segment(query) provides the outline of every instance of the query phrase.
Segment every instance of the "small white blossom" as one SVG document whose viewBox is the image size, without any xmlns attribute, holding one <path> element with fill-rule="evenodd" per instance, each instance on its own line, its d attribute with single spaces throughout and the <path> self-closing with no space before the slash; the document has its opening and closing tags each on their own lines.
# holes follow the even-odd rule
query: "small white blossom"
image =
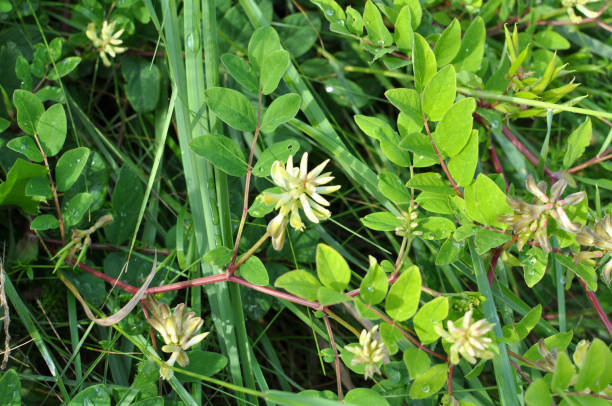
<svg viewBox="0 0 612 406">
<path fill-rule="evenodd" d="M 476 363 L 476 358 L 489 359 L 493 358 L 494 354 L 489 348 L 492 342 L 491 338 L 484 336 L 493 328 L 494 324 L 490 323 L 485 319 L 473 322 L 472 317 L 472 309 L 465 313 L 463 318 L 461 327 L 457 327 L 450 319 L 447 323 L 448 332 L 438 325 L 433 328 L 443 339 L 452 344 L 449 351 L 450 361 L 454 364 L 459 364 L 459 354 L 472 364 Z"/>
<path fill-rule="evenodd" d="M 340 187 L 339 185 L 331 186 L 322 186 L 334 180 L 330 172 L 322 173 L 329 160 L 327 160 L 308 172 L 307 166 L 308 154 L 303 153 L 299 167 L 293 167 L 293 156 L 289 156 L 285 166 L 281 161 L 274 161 L 271 170 L 271 176 L 274 184 L 282 189 L 282 193 L 275 193 L 263 192 L 262 199 L 265 204 L 275 204 L 275 210 L 279 211 L 278 215 L 268 224 L 267 230 L 270 235 L 274 249 L 281 250 L 284 244 L 285 229 L 288 223 L 296 230 L 303 231 L 305 227 L 298 210 L 302 209 L 305 215 L 311 222 L 316 223 L 331 216 L 331 212 L 325 207 L 330 204 L 322 195 L 337 191 Z"/>
<path fill-rule="evenodd" d="M 386 352 L 386 348 L 382 342 L 374 338 L 378 328 L 378 324 L 369 331 L 363 329 L 359 338 L 359 346 L 348 346 L 344 348 L 355 355 L 351 362 L 352 367 L 363 363 L 365 367 L 364 374 L 365 379 L 371 378 L 376 373 L 381 373 L 377 364 L 385 358 Z"/>
<path fill-rule="evenodd" d="M 123 42 L 120 38 L 125 29 L 121 29 L 115 32 L 115 21 L 109 24 L 107 20 L 104 20 L 99 37 L 95 24 L 93 22 L 88 25 L 86 32 L 87 37 L 92 41 L 94 47 L 98 51 L 104 65 L 108 67 L 110 65 L 110 61 L 108 57 L 114 58 L 117 54 L 122 53 L 128 49 L 120 46 Z"/>
<path fill-rule="evenodd" d="M 163 352 L 172 354 L 165 364 L 172 367 L 176 361 L 182 367 L 188 366 L 189 360 L 186 351 L 203 340 L 210 332 L 195 334 L 203 325 L 203 320 L 192 312 L 186 312 L 186 307 L 184 303 L 178 304 L 172 314 L 168 305 L 159 303 L 149 295 L 145 301 L 146 307 L 151 312 L 148 322 L 162 337 L 165 343 L 161 348 Z M 160 369 L 160 375 L 166 380 L 172 377 L 173 373 L 171 369 L 165 366 Z"/>
</svg>

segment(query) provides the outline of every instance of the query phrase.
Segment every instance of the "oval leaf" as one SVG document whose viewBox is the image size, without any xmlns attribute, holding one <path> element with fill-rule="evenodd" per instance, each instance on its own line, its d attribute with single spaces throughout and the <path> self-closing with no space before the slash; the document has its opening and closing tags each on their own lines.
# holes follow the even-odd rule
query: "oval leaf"
<svg viewBox="0 0 612 406">
<path fill-rule="evenodd" d="M 86 164 L 90 153 L 89 149 L 85 147 L 80 147 L 65 152 L 59 159 L 56 165 L 55 173 L 57 190 L 61 192 L 68 190 L 76 181 Z"/>
<path fill-rule="evenodd" d="M 428 82 L 423 92 L 422 101 L 422 109 L 428 120 L 437 121 L 441 120 L 444 114 L 453 103 L 456 95 L 456 74 L 453 65 L 448 65 L 435 74 Z"/>
<path fill-rule="evenodd" d="M 264 61 L 261 70 L 260 80 L 262 93 L 265 95 L 272 93 L 276 89 L 288 66 L 290 61 L 288 52 L 284 50 L 278 50 L 264 56 Z"/>
<path fill-rule="evenodd" d="M 255 256 L 251 256 L 240 266 L 239 271 L 239 276 L 243 277 L 247 281 L 256 285 L 265 286 L 269 284 L 269 278 L 268 273 L 264 265 L 260 259 Z"/>
<path fill-rule="evenodd" d="M 282 275 L 275 281 L 274 286 L 277 287 L 282 288 L 295 295 L 310 300 L 317 300 L 318 296 L 317 295 L 318 289 L 322 286 L 318 279 L 308 271 L 302 270 L 293 270 Z"/>
<path fill-rule="evenodd" d="M 261 126 L 261 130 L 266 133 L 274 131 L 278 126 L 294 118 L 300 108 L 301 102 L 301 97 L 295 93 L 289 93 L 276 98 L 269 106 L 264 113 Z"/>
<path fill-rule="evenodd" d="M 214 114 L 218 116 L 221 120 L 230 126 L 238 130 L 245 131 L 254 131 L 256 127 L 256 118 L 254 109 L 246 96 L 236 90 L 219 87 L 214 87 L 209 89 L 205 92 L 207 100 L 207 104 Z"/>
<path fill-rule="evenodd" d="M 245 161 L 244 156 L 238 145 L 231 139 L 224 136 L 207 135 L 198 137 L 192 140 L 190 144 L 191 149 L 198 154 L 209 160 L 214 166 L 230 175 L 239 177 L 245 175 L 247 171 L 247 165 Z"/>
<path fill-rule="evenodd" d="M 316 267 L 318 276 L 323 285 L 328 287 L 337 291 L 343 291 L 349 283 L 351 275 L 351 271 L 345 259 L 335 250 L 329 246 L 324 244 L 318 244 L 316 254 Z"/>
<path fill-rule="evenodd" d="M 393 320 L 401 322 L 408 319 L 414 315 L 418 307 L 421 291 L 421 276 L 417 266 L 411 266 L 401 274 L 397 281 L 392 285 L 385 303 L 385 310 Z"/>
<path fill-rule="evenodd" d="M 55 104 L 43 113 L 40 118 L 37 125 L 37 133 L 41 144 L 45 153 L 49 156 L 53 156 L 59 153 L 64 144 L 67 131 L 67 124 L 65 112 L 63 106 L 60 104 Z"/>
<path fill-rule="evenodd" d="M 13 102 L 17 110 L 17 121 L 20 128 L 27 134 L 32 135 L 35 133 L 37 124 L 40 117 L 44 112 L 44 106 L 37 96 L 28 91 L 17 89 L 13 95 Z"/>
</svg>

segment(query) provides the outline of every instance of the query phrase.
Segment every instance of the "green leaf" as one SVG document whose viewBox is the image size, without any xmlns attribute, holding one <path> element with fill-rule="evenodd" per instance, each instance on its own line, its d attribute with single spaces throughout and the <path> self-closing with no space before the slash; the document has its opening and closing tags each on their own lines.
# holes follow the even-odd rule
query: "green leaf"
<svg viewBox="0 0 612 406">
<path fill-rule="evenodd" d="M 39 198 L 26 195 L 26 187 L 30 179 L 42 177 L 47 175 L 46 167 L 31 163 L 20 158 L 17 159 L 10 169 L 6 176 L 6 180 L 0 184 L 0 205 L 16 205 L 23 209 L 27 214 L 36 215 L 38 212 L 38 207 L 40 202 Z"/>
<path fill-rule="evenodd" d="M 0 404 L 7 406 L 21 406 L 21 387 L 19 377 L 16 371 L 12 368 L 5 372 L 0 380 Z"/>
<path fill-rule="evenodd" d="M 448 165 L 448 169 L 455 182 L 460 186 L 468 186 L 473 180 L 478 161 L 478 130 L 472 130 L 471 134 L 465 147 L 456 155 L 450 158 Z"/>
<path fill-rule="evenodd" d="M 557 356 L 557 360 L 551 383 L 551 389 L 555 392 L 561 392 L 567 389 L 573 376 L 575 371 L 572 363 L 568 356 L 565 352 L 560 352 Z"/>
<path fill-rule="evenodd" d="M 128 240 L 134 232 L 138 218 L 140 207 L 144 198 L 144 188 L 142 182 L 134 171 L 129 167 L 125 165 L 120 169 L 118 178 L 112 193 L 112 213 L 114 218 L 113 222 L 104 228 L 107 239 L 114 244 L 120 244 Z"/>
<path fill-rule="evenodd" d="M 295 93 L 288 93 L 275 99 L 264 112 L 261 126 L 261 130 L 265 133 L 273 132 L 278 126 L 294 118 L 301 106 L 301 97 Z"/>
<path fill-rule="evenodd" d="M 286 139 L 288 140 L 281 141 L 272 145 L 263 151 L 253 169 L 253 175 L 261 177 L 270 176 L 272 164 L 276 161 L 286 162 L 290 155 L 296 156 L 297 152 L 300 148 L 299 140 L 291 139 Z"/>
<path fill-rule="evenodd" d="M 544 379 L 540 378 L 532 382 L 529 386 L 525 394 L 525 400 L 528 406 L 537 406 L 550 405 L 553 400 L 549 390 L 548 385 Z"/>
<path fill-rule="evenodd" d="M 412 48 L 413 32 L 411 11 L 409 6 L 403 6 L 400 11 L 395 22 L 395 27 L 394 38 L 396 46 L 404 53 L 408 53 Z"/>
<path fill-rule="evenodd" d="M 223 268 L 227 266 L 230 262 L 233 256 L 233 251 L 227 247 L 221 246 L 209 251 L 202 257 L 202 261 L 212 267 L 216 267 Z"/>
<path fill-rule="evenodd" d="M 475 182 L 465 188 L 465 201 L 467 214 L 473 219 L 483 224 L 501 228 L 505 228 L 504 224 L 497 220 L 500 215 L 513 212 L 507 203 L 505 194 L 499 188 L 496 183 L 481 172 L 478 176 Z"/>
<path fill-rule="evenodd" d="M 380 142 L 381 149 L 386 158 L 393 163 L 398 166 L 403 167 L 409 167 L 411 164 L 410 158 L 410 154 L 405 150 L 397 147 L 397 140 L 394 141 L 382 140 Z"/>
<path fill-rule="evenodd" d="M 435 74 L 431 78 L 424 88 L 422 99 L 422 109 L 428 120 L 435 121 L 441 120 L 444 114 L 453 103 L 456 95 L 456 74 L 453 65 L 448 65 Z"/>
<path fill-rule="evenodd" d="M 573 163 L 584 154 L 586 148 L 590 143 L 592 135 L 592 126 L 590 118 L 588 116 L 585 121 L 577 128 L 572 132 L 568 139 L 567 148 L 563 160 L 563 167 L 566 169 L 570 168 Z"/>
<path fill-rule="evenodd" d="M 363 32 L 363 19 L 361 14 L 356 10 L 350 6 L 347 6 L 346 11 L 346 26 L 349 32 L 353 34 L 361 37 Z"/>
<path fill-rule="evenodd" d="M 435 395 L 446 383 L 448 372 L 448 364 L 436 364 L 425 372 L 418 376 L 416 378 L 411 386 L 409 394 L 412 399 L 423 399 Z"/>
<path fill-rule="evenodd" d="M 441 326 L 441 322 L 448 316 L 449 306 L 448 298 L 443 296 L 434 299 L 422 306 L 418 311 L 414 317 L 413 322 L 415 330 L 422 344 L 426 345 L 435 341 L 440 337 L 438 333 L 435 332 L 434 327 L 437 325 Z"/>
<path fill-rule="evenodd" d="M 502 328 L 504 336 L 503 338 L 498 338 L 498 341 L 510 344 L 516 343 L 523 340 L 536 325 L 540 321 L 542 310 L 542 305 L 540 303 L 532 309 L 517 323 L 511 325 L 507 325 Z"/>
<path fill-rule="evenodd" d="M 60 61 L 55 63 L 55 66 L 52 66 L 49 73 L 47 77 L 50 80 L 56 80 L 67 75 L 73 71 L 78 66 L 81 61 L 81 58 L 77 56 L 70 56 Z M 123 59 L 122 64 L 124 63 L 125 59 Z"/>
<path fill-rule="evenodd" d="M 57 190 L 61 192 L 68 190 L 77 180 L 86 164 L 89 157 L 90 151 L 87 147 L 80 147 L 64 152 L 57 162 L 55 170 L 56 186 Z"/>
<path fill-rule="evenodd" d="M 244 156 L 240 148 L 233 139 L 225 136 L 209 135 L 204 135 L 193 139 L 190 144 L 191 149 L 199 155 L 207 159 L 216 167 L 229 175 L 239 177 L 245 175 L 247 171 L 247 165 L 245 161 Z"/>
<path fill-rule="evenodd" d="M 105 406 L 111 406 L 111 401 L 107 386 L 108 385 L 102 384 L 96 384 L 98 385 L 91 386 L 78 393 L 68 404 L 68 406 L 82 406 L 86 405 Z"/>
<path fill-rule="evenodd" d="M 414 315 L 418 307 L 421 291 L 421 276 L 418 267 L 413 265 L 401 273 L 400 277 L 391 287 L 385 303 L 385 310 L 393 320 L 400 322 L 408 319 Z"/>
<path fill-rule="evenodd" d="M 26 135 L 27 136 L 22 136 L 11 139 L 6 145 L 9 149 L 22 154 L 32 161 L 37 162 L 43 162 L 43 157 L 33 137 Z"/>
<path fill-rule="evenodd" d="M 570 48 L 570 42 L 564 37 L 560 34 L 554 31 L 551 26 L 551 28 L 539 32 L 535 34 L 534 38 L 534 42 L 544 48 L 551 50 L 565 50 Z"/>
<path fill-rule="evenodd" d="M 457 72 L 465 71 L 476 72 L 481 66 L 484 53 L 484 49 L 486 34 L 485 25 L 483 20 L 479 15 L 467 29 L 463 37 L 459 51 L 453 62 Z"/>
<path fill-rule="evenodd" d="M 396 216 L 388 212 L 378 212 L 369 214 L 359 220 L 366 226 L 371 229 L 379 231 L 394 231 L 400 223 Z"/>
<path fill-rule="evenodd" d="M 464 241 L 457 241 L 451 236 L 442 244 L 440 248 L 436 257 L 435 264 L 439 266 L 451 264 L 452 263 L 459 259 L 460 254 L 463 252 L 465 245 Z"/>
<path fill-rule="evenodd" d="M 200 375 L 210 377 L 222 371 L 226 367 L 228 360 L 224 355 L 212 352 L 198 350 L 188 351 L 189 363 L 186 367 L 182 367 L 181 369 Z M 200 382 L 201 379 L 177 372 L 176 377 L 182 382 Z"/>
<path fill-rule="evenodd" d="M 35 134 L 37 124 L 40 117 L 44 112 L 44 106 L 38 97 L 32 93 L 28 91 L 17 89 L 13 95 L 13 102 L 17 110 L 17 121 L 20 128 L 27 134 L 31 135 Z"/>
<path fill-rule="evenodd" d="M 415 32 L 414 39 L 412 57 L 413 64 L 415 88 L 420 92 L 424 89 L 429 80 L 437 71 L 436 59 L 434 53 L 425 39 L 419 34 Z"/>
<path fill-rule="evenodd" d="M 452 21 L 442 33 L 434 48 L 434 52 L 438 66 L 443 66 L 451 62 L 455 57 L 460 49 L 461 41 L 461 29 L 459 21 L 455 18 Z"/>
<path fill-rule="evenodd" d="M 0 12 L 3 13 L 7 13 L 11 11 L 12 9 L 12 5 L 9 0 L 0 0 Z M 12 406 L 12 404 L 8 404 L 7 406 Z"/>
<path fill-rule="evenodd" d="M 395 107 L 399 109 L 401 113 L 398 117 L 397 124 L 401 134 L 408 134 L 421 131 L 423 124 L 423 116 L 421 108 L 421 102 L 419 93 L 414 90 L 415 89 L 398 88 L 385 91 L 385 96 Z"/>
<path fill-rule="evenodd" d="M 532 287 L 542 279 L 545 273 L 548 261 L 548 254 L 539 247 L 532 247 L 526 251 L 521 251 L 520 256 L 520 261 L 523 266 L 525 281 L 528 287 Z"/>
<path fill-rule="evenodd" d="M 264 265 L 260 259 L 255 256 L 251 256 L 241 265 L 238 271 L 240 276 L 249 282 L 255 284 L 255 285 L 266 286 L 269 284 L 269 278 L 268 273 Z"/>
<path fill-rule="evenodd" d="M 433 138 L 436 146 L 448 156 L 452 157 L 457 155 L 464 149 L 470 138 L 472 132 L 473 122 L 472 114 L 476 108 L 476 101 L 472 98 L 464 98 L 448 108 L 445 113 L 433 134 Z"/>
<path fill-rule="evenodd" d="M 275 287 L 282 288 L 295 295 L 306 299 L 314 301 L 318 299 L 317 293 L 319 288 L 322 286 L 318 279 L 308 271 L 302 270 L 295 270 L 286 273 L 277 278 L 274 284 Z"/>
<path fill-rule="evenodd" d="M 316 268 L 319 279 L 323 285 L 340 292 L 344 290 L 350 281 L 351 271 L 345 259 L 338 252 L 328 245 L 322 244 L 318 244 L 316 254 Z"/>
<path fill-rule="evenodd" d="M 410 191 L 406 188 L 397 175 L 387 170 L 383 170 L 378 177 L 378 189 L 383 195 L 397 204 L 409 204 L 411 199 Z"/>
<path fill-rule="evenodd" d="M 321 21 L 317 13 L 307 13 L 297 12 L 288 15 L 283 18 L 278 26 L 280 36 L 283 37 L 283 45 L 293 58 L 297 58 L 308 52 L 318 40 L 318 35 L 321 30 Z M 347 16 L 347 23 L 351 19 Z"/>
<path fill-rule="evenodd" d="M 483 255 L 491 249 L 499 246 L 507 242 L 511 239 L 511 235 L 506 234 L 487 229 L 479 228 L 476 232 L 476 236 L 475 240 L 476 246 L 476 250 L 479 255 Z"/>
<path fill-rule="evenodd" d="M 332 0 L 310 0 L 320 8 L 324 15 L 327 20 L 332 23 L 336 23 L 340 21 L 345 21 L 346 16 L 343 10 L 336 1 Z"/>
<path fill-rule="evenodd" d="M 40 215 L 33 219 L 30 225 L 30 230 L 41 231 L 52 229 L 55 229 L 59 227 L 59 222 L 57 218 L 53 215 L 49 214 Z"/>
<path fill-rule="evenodd" d="M 445 195 L 453 194 L 454 192 L 451 186 L 450 186 L 444 181 L 439 173 L 429 172 L 415 174 L 406 185 L 407 187 L 421 190 L 438 194 Z"/>
<path fill-rule="evenodd" d="M 452 211 L 450 207 L 449 202 L 448 195 L 429 192 L 421 192 L 415 200 L 417 204 L 424 209 L 430 212 L 442 214 L 452 214 Z"/>
<path fill-rule="evenodd" d="M 317 291 L 317 299 L 319 303 L 323 306 L 329 306 L 334 304 L 341 303 L 352 299 L 350 297 L 335 290 L 324 286 L 321 286 Z"/>
<path fill-rule="evenodd" d="M 422 238 L 429 240 L 434 240 L 445 239 L 451 235 L 456 228 L 454 222 L 444 217 L 431 216 L 418 221 L 418 225 L 414 230 L 422 232 Z"/>
<path fill-rule="evenodd" d="M 431 141 L 428 136 L 419 132 L 415 132 L 404 136 L 399 143 L 399 148 L 413 152 L 415 154 L 414 158 L 416 166 L 417 159 L 431 159 L 434 164 L 439 162 L 432 145 Z M 398 125 L 400 128 L 400 132 L 403 133 L 400 121 L 403 114 L 401 112 L 398 121 Z"/>
<path fill-rule="evenodd" d="M 378 8 L 373 1 L 368 1 L 365 5 L 363 16 L 363 20 L 367 33 L 367 39 L 376 47 L 389 47 L 393 45 L 393 38 L 386 26 L 384 24 L 382 17 Z"/>
<path fill-rule="evenodd" d="M 600 378 L 605 371 L 611 367 L 608 363 L 612 358 L 610 351 L 606 345 L 601 339 L 594 339 L 589 348 L 580 371 L 576 382 L 573 387 L 575 391 L 581 392 L 588 388 L 595 392 L 599 392 L 601 386 L 606 387 L 609 382 L 600 382 Z"/>
<path fill-rule="evenodd" d="M 386 296 L 388 288 L 388 280 L 386 275 L 379 264 L 371 257 L 370 258 L 370 267 L 366 275 L 363 279 L 360 285 L 360 297 L 366 304 L 375 305 L 381 302 Z"/>
<path fill-rule="evenodd" d="M 410 8 L 412 20 L 411 23 L 413 29 L 418 28 L 421 22 L 422 16 L 422 8 L 419 0 L 402 0 L 396 2 L 399 4 L 406 5 Z"/>
<path fill-rule="evenodd" d="M 59 153 L 64 144 L 67 131 L 67 125 L 65 112 L 63 106 L 59 103 L 53 105 L 41 115 L 37 125 L 37 134 L 43 149 L 47 156 L 53 156 Z"/>
<path fill-rule="evenodd" d="M 380 118 L 371 116 L 359 115 L 355 115 L 354 118 L 356 124 L 365 134 L 380 141 L 388 140 L 389 141 L 394 141 L 399 137 L 388 122 Z"/>
<path fill-rule="evenodd" d="M 261 67 L 261 73 L 260 80 L 262 92 L 265 96 L 275 91 L 288 66 L 290 61 L 288 52 L 284 50 L 278 50 L 264 56 L 263 63 Z"/>
<path fill-rule="evenodd" d="M 346 395 L 344 399 L 345 402 L 359 406 L 389 406 L 389 404 L 383 396 L 371 389 L 365 388 L 356 388 L 349 391 Z"/>
<path fill-rule="evenodd" d="M 412 347 L 406 349 L 403 354 L 403 360 L 409 372 L 410 379 L 413 380 L 418 376 L 422 374 L 427 371 L 431 363 L 429 356 L 424 351 L 417 348 Z"/>
<path fill-rule="evenodd" d="M 231 127 L 243 131 L 254 131 L 257 124 L 255 112 L 247 97 L 235 90 L 221 87 L 213 87 L 205 91 L 208 106 L 216 116 Z"/>
<path fill-rule="evenodd" d="M 242 58 L 236 55 L 229 53 L 227 53 L 221 56 L 221 60 L 230 75 L 241 85 L 249 91 L 253 93 L 257 93 L 259 88 L 259 84 L 257 76 L 253 71 L 252 67 Z"/>
<path fill-rule="evenodd" d="M 77 225 L 81 220 L 90 207 L 93 202 L 93 196 L 89 193 L 84 192 L 76 195 L 71 198 L 68 202 L 64 202 L 62 209 L 62 214 L 65 226 L 70 227 Z"/>
<path fill-rule="evenodd" d="M 122 68 L 122 73 L 126 80 L 126 91 L 128 99 L 130 103 L 136 112 L 141 113 L 148 112 L 154 110 L 159 100 L 161 75 L 158 67 L 149 61 L 142 58 L 124 57 L 121 64 Z"/>
<path fill-rule="evenodd" d="M 248 57 L 253 69 L 257 76 L 259 76 L 261 69 L 264 65 L 265 57 L 273 52 L 281 49 L 280 40 L 278 34 L 274 29 L 274 28 L 268 25 L 257 29 L 253 32 L 248 45 Z"/>
</svg>

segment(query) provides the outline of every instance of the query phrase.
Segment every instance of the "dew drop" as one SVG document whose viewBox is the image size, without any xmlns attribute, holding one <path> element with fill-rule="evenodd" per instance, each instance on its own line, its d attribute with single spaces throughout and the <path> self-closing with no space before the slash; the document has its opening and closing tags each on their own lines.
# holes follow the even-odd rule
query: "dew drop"
<svg viewBox="0 0 612 406">
<path fill-rule="evenodd" d="M 367 287 L 367 291 L 370 292 L 374 292 L 374 288 L 372 286 L 368 286 L 370 287 Z"/>
<path fill-rule="evenodd" d="M 384 42 L 385 44 L 384 40 L 378 40 L 377 45 L 380 47 L 384 46 Z"/>
<path fill-rule="evenodd" d="M 326 15 L 331 16 L 335 13 L 334 12 L 332 9 L 326 9 L 325 12 Z"/>
<path fill-rule="evenodd" d="M 333 92 L 334 88 L 331 86 L 326 86 L 325 88 L 326 92 L 330 93 Z"/>
<path fill-rule="evenodd" d="M 469 48 L 465 48 L 465 52 L 469 52 Z"/>
<path fill-rule="evenodd" d="M 432 233 L 429 233 L 427 236 L 428 239 L 432 239 L 432 241 L 435 237 L 436 236 Z"/>
<path fill-rule="evenodd" d="M 537 259 L 535 258 L 531 258 L 530 260 L 529 258 L 529 263 L 531 264 L 535 264 L 537 261 Z"/>
<path fill-rule="evenodd" d="M 430 387 L 427 385 L 423 385 L 425 386 L 421 386 L 423 387 L 421 388 L 424 393 L 428 393 L 430 391 Z"/>
</svg>

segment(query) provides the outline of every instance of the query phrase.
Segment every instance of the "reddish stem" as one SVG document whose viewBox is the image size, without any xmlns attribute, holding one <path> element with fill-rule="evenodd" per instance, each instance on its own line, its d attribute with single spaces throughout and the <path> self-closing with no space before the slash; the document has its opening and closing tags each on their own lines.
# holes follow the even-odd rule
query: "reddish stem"
<svg viewBox="0 0 612 406">
<path fill-rule="evenodd" d="M 453 188 L 459 197 L 463 198 L 463 196 L 457 185 L 450 174 L 445 163 L 434 142 L 428 126 L 428 122 L 427 118 L 423 115 L 424 121 L 424 126 L 429 137 L 431 143 L 433 147 L 435 153 L 439 160 L 441 166 L 446 175 L 447 178 L 450 182 Z"/>
<path fill-rule="evenodd" d="M 311 308 L 315 310 L 323 310 L 324 308 L 320 303 L 308 300 L 283 292 L 267 287 L 253 284 L 241 278 L 231 275 L 230 274 L 227 278 L 228 281 L 236 283 L 257 291 L 294 303 L 305 306 Z"/>
<path fill-rule="evenodd" d="M 579 171 L 591 166 L 607 160 L 612 159 L 612 146 L 605 151 L 601 154 L 587 161 L 568 170 L 567 172 L 571 174 Z"/>
<path fill-rule="evenodd" d="M 338 401 L 342 403 L 343 397 L 341 381 L 339 355 L 337 349 L 334 337 L 328 315 L 324 313 L 324 319 L 327 329 L 330 340 L 331 346 L 334 353 L 335 359 L 335 368 L 337 385 L 337 389 Z"/>
<path fill-rule="evenodd" d="M 497 173 L 502 175 L 506 188 L 506 192 L 507 192 L 509 188 L 509 184 L 499 158 L 496 151 L 491 135 L 489 133 L 489 141 L 490 145 L 489 152 L 494 168 L 496 172 Z"/>
<path fill-rule="evenodd" d="M 609 319 L 598 300 L 594 292 L 590 291 L 587 286 L 585 282 L 580 278 L 578 278 L 581 284 L 587 293 L 587 297 L 590 302 L 594 308 L 603 324 L 607 330 L 609 335 L 612 337 L 612 324 Z"/>
<path fill-rule="evenodd" d="M 500 248 L 496 248 L 493 252 L 489 269 L 488 276 L 488 280 L 490 285 L 492 285 L 494 280 L 495 272 L 496 267 L 502 251 Z"/>
<path fill-rule="evenodd" d="M 447 385 L 448 391 L 449 396 L 453 396 L 452 381 L 454 370 L 455 365 L 454 364 L 450 364 L 450 368 L 449 368 Z"/>
<path fill-rule="evenodd" d="M 245 222 L 248 211 L 249 193 L 251 176 L 252 174 L 252 164 L 254 153 L 254 151 L 260 130 L 261 105 L 262 103 L 262 90 L 260 89 L 258 93 L 258 105 L 257 112 L 256 127 L 250 150 L 247 168 L 247 172 L 245 182 L 245 188 L 242 214 L 233 250 L 233 257 L 230 263 L 230 270 L 236 260 L 238 253 L 239 245 Z"/>
</svg>

